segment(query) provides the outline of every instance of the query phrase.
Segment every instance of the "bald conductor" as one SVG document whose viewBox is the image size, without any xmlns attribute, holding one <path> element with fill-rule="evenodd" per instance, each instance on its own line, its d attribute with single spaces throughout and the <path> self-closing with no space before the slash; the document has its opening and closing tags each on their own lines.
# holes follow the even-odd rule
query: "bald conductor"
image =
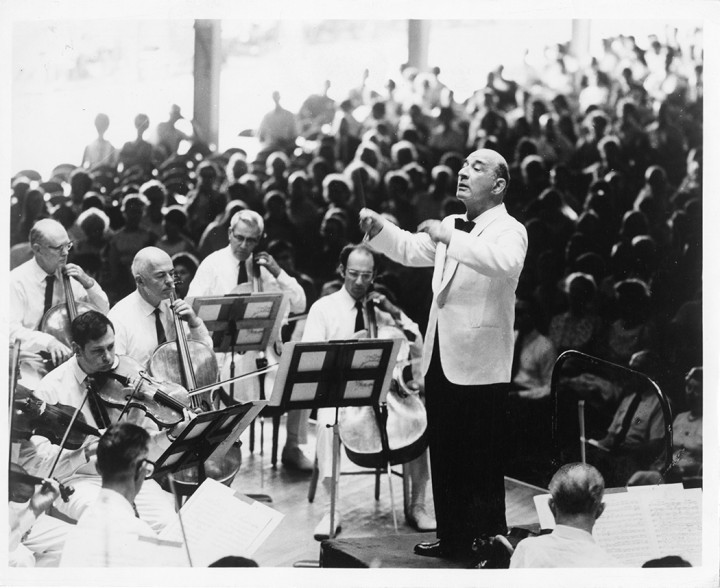
<svg viewBox="0 0 720 588">
<path fill-rule="evenodd" d="M 524 226 L 508 214 L 503 201 L 510 179 L 507 163 L 498 152 L 482 148 L 466 158 L 458 175 L 457 198 L 465 205 L 466 214 L 425 221 L 415 234 L 401 230 L 370 209 L 361 210 L 361 228 L 368 234 L 370 246 L 402 264 L 417 267 L 434 266 L 432 282 L 433 295 L 423 353 L 433 492 L 437 523 L 437 541 L 417 544 L 414 551 L 419 555 L 454 558 L 472 567 L 489 556 L 489 537 L 506 532 L 504 484 L 501 440 L 504 427 L 504 406 L 511 374 L 515 293 L 527 249 L 527 234 Z"/>
</svg>

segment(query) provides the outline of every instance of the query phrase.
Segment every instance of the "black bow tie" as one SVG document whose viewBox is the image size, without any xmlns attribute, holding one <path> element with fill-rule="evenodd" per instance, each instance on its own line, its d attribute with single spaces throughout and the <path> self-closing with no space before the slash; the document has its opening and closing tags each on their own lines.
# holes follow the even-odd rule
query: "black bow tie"
<svg viewBox="0 0 720 588">
<path fill-rule="evenodd" d="M 475 223 L 471 221 L 466 221 L 460 218 L 455 218 L 455 229 L 457 229 L 469 233 L 475 227 Z"/>
</svg>

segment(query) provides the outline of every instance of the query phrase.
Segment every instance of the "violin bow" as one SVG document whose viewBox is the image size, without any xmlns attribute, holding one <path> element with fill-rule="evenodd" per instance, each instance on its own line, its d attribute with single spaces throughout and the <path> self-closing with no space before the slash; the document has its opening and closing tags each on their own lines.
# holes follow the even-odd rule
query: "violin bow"
<svg viewBox="0 0 720 588">
<path fill-rule="evenodd" d="M 58 452 L 55 458 L 47 478 L 51 478 L 63 452 L 72 428 L 80 413 L 80 412 L 88 398 L 91 384 L 89 379 L 86 387 L 86 391 L 82 402 L 75 410 L 66 429 L 60 444 Z"/>
</svg>

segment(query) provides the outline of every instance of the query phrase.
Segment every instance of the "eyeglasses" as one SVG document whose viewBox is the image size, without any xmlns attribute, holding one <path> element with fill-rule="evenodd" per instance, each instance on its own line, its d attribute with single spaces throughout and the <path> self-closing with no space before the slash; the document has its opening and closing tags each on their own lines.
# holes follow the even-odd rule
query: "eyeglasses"
<svg viewBox="0 0 720 588">
<path fill-rule="evenodd" d="M 44 248 L 45 247 L 57 253 L 64 252 L 69 252 L 73 248 L 74 244 L 71 240 L 70 242 L 63 244 L 55 246 L 44 244 Z"/>
<path fill-rule="evenodd" d="M 144 464 L 145 470 L 145 476 L 144 476 L 146 480 L 152 478 L 155 470 L 155 462 L 151 461 L 147 459 L 143 459 L 139 461 L 139 466 Z"/>
<path fill-rule="evenodd" d="M 240 243 L 246 243 L 249 245 L 255 245 L 259 243 L 259 238 L 253 237 L 247 237 L 240 235 L 235 234 L 234 232 L 230 231 L 230 236 Z"/>
<path fill-rule="evenodd" d="M 360 272 L 356 270 L 348 269 L 345 274 L 353 281 L 359 279 L 366 282 L 372 280 L 374 273 L 372 272 Z"/>
</svg>

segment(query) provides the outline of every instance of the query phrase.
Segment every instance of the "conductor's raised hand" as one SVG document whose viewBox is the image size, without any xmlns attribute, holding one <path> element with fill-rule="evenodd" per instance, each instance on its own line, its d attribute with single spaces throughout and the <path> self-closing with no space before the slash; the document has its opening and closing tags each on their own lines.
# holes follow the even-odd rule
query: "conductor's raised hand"
<svg viewBox="0 0 720 588">
<path fill-rule="evenodd" d="M 380 214 L 368 208 L 364 208 L 360 210 L 359 216 L 360 220 L 359 225 L 361 230 L 371 239 L 375 237 L 383 228 L 385 220 Z"/>
<path fill-rule="evenodd" d="M 442 242 L 448 245 L 452 234 L 452 229 L 446 224 L 445 226 L 441 221 L 434 219 L 429 219 L 422 222 L 418 227 L 418 232 L 426 232 L 434 242 Z"/>
</svg>

